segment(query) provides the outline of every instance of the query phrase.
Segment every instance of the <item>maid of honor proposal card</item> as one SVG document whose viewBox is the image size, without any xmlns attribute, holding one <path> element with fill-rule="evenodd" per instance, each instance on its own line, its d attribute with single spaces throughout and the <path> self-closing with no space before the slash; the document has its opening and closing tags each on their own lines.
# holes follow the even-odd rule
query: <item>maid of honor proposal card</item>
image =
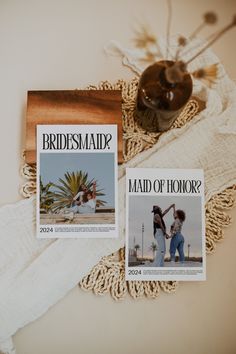
<svg viewBox="0 0 236 354">
<path fill-rule="evenodd" d="M 199 169 L 167 169 L 145 168 L 126 169 L 126 280 L 143 280 L 147 281 L 166 280 L 172 281 L 177 280 L 205 280 L 205 220 L 204 197 L 204 184 L 203 171 Z"/>
</svg>

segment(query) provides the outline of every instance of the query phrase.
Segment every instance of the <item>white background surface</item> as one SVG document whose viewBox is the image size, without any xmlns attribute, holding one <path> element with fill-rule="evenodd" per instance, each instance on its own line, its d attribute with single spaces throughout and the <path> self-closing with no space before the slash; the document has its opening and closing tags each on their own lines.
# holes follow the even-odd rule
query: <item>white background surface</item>
<svg viewBox="0 0 236 354">
<path fill-rule="evenodd" d="M 128 79 L 133 77 L 132 73 L 121 65 L 120 59 L 107 57 L 101 48 L 111 39 L 115 39 L 124 45 L 130 46 L 133 35 L 133 29 L 138 22 L 148 22 L 156 33 L 164 34 L 166 23 L 166 2 L 162 0 L 66 0 L 0 0 L 0 93 L 1 97 L 0 114 L 1 119 L 0 142 L 1 175 L 0 192 L 0 205 L 13 202 L 21 198 L 18 192 L 21 181 L 19 174 L 21 159 L 21 152 L 24 146 L 26 97 L 27 90 L 40 89 L 71 89 L 97 83 L 101 80 L 107 79 L 113 82 L 120 78 Z M 18 332 L 14 339 L 18 354 L 65 354 L 124 353 L 129 354 L 150 353 L 195 353 L 199 354 L 212 353 L 232 354 L 236 352 L 235 326 L 236 322 L 236 287 L 235 274 L 236 260 L 235 256 L 236 242 L 235 236 L 236 212 L 234 208 L 234 222 L 226 232 L 226 237 L 223 243 L 218 245 L 216 254 L 207 257 L 207 282 L 199 283 L 183 283 L 175 295 L 162 294 L 158 300 L 146 300 L 134 301 L 128 297 L 122 303 L 115 303 L 108 295 L 101 298 L 75 288 L 68 295 L 41 318 Z M 173 15 L 172 32 L 188 35 L 200 23 L 203 12 L 207 10 L 214 10 L 219 14 L 220 20 L 216 29 L 230 20 L 236 11 L 236 2 L 232 0 L 173 0 Z M 225 66 L 232 79 L 236 78 L 235 28 L 213 47 Z M 210 35 L 208 30 L 202 32 Z"/>
</svg>

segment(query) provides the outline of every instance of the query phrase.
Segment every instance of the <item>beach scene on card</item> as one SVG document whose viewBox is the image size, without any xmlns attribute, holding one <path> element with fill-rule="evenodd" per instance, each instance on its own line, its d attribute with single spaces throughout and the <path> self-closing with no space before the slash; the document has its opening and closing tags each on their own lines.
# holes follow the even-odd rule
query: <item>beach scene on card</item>
<svg viewBox="0 0 236 354">
<path fill-rule="evenodd" d="M 177 280 L 190 281 L 206 280 L 205 249 L 205 225 L 204 192 L 204 180 L 203 169 L 169 169 L 147 168 L 126 168 L 126 267 L 125 272 L 127 280 L 155 281 L 160 280 L 173 281 Z"/>
<path fill-rule="evenodd" d="M 117 125 L 37 125 L 37 238 L 111 238 L 118 237 L 117 210 Z"/>
</svg>

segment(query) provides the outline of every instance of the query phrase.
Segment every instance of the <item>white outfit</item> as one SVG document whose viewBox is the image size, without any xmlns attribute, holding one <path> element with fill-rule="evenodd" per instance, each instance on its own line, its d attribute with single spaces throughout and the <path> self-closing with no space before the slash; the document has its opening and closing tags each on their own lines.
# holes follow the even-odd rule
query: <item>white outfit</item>
<svg viewBox="0 0 236 354">
<path fill-rule="evenodd" d="M 88 214 L 95 213 L 96 207 L 96 199 L 91 199 L 86 202 L 81 204 L 82 205 L 77 206 L 78 210 L 78 213 L 83 214 Z"/>
<path fill-rule="evenodd" d="M 156 267 L 163 267 L 164 265 L 164 259 L 166 251 L 165 237 L 163 232 L 162 229 L 158 228 L 160 229 L 156 229 L 155 235 L 155 239 L 156 239 L 158 247 L 155 259 L 152 265 Z"/>
<path fill-rule="evenodd" d="M 72 207 L 65 209 L 64 208 L 64 213 L 65 211 L 69 212 L 73 212 L 75 215 L 76 213 L 83 214 L 88 214 L 95 213 L 96 207 L 96 199 L 91 199 L 86 202 L 82 203 L 79 205 L 75 205 Z M 84 192 L 80 192 L 77 194 L 82 193 Z"/>
</svg>

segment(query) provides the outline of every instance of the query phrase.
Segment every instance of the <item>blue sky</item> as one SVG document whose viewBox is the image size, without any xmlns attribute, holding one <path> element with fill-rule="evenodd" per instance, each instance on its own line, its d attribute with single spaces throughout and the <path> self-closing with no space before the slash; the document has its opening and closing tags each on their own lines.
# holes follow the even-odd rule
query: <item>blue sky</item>
<svg viewBox="0 0 236 354">
<path fill-rule="evenodd" d="M 75 172 L 79 170 L 88 173 L 88 180 L 94 179 L 97 180 L 98 188 L 102 188 L 105 195 L 101 198 L 107 202 L 106 206 L 115 207 L 115 199 L 114 192 L 115 188 L 114 179 L 115 174 L 114 171 L 114 153 L 59 153 L 40 153 L 40 172 L 43 184 L 46 184 L 50 182 L 58 183 L 59 178 L 64 178 L 64 174 L 67 172 Z"/>
</svg>

